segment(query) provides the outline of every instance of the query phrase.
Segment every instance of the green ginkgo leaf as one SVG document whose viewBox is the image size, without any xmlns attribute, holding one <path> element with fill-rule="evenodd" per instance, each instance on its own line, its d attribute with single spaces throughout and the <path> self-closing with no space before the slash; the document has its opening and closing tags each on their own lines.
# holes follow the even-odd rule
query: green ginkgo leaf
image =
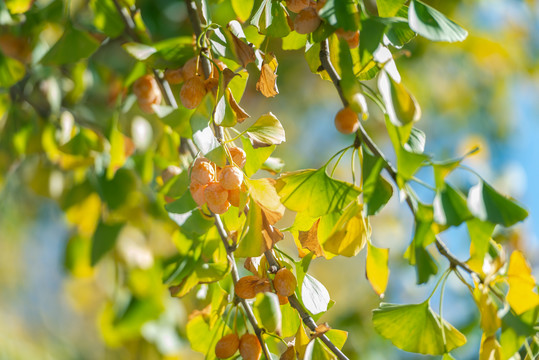
<svg viewBox="0 0 539 360">
<path fill-rule="evenodd" d="M 395 304 L 381 303 L 380 308 L 373 310 L 373 324 L 376 331 L 383 337 L 390 340 L 395 346 L 403 350 L 410 352 L 433 355 L 442 355 L 452 350 L 465 344 L 467 340 L 464 335 L 434 312 L 430 307 L 428 301 L 418 304 L 401 305 Z"/>
<path fill-rule="evenodd" d="M 433 41 L 446 41 L 448 42 L 463 41 L 468 35 L 467 31 L 449 19 L 443 14 L 431 7 L 421 2 L 422 1 L 413 0 L 410 4 L 408 12 L 408 17 L 410 28 L 422 36 Z"/>
<path fill-rule="evenodd" d="M 46 65 L 60 65 L 77 62 L 90 56 L 99 48 L 100 44 L 98 41 L 86 32 L 79 30 L 68 24 L 63 35 L 42 58 L 41 62 Z"/>
<path fill-rule="evenodd" d="M 326 168 L 323 167 L 317 170 L 309 169 L 296 171 L 282 174 L 277 183 L 276 188 L 283 204 L 291 210 L 298 212 L 306 211 L 312 217 L 318 217 L 333 212 L 341 210 L 359 195 L 361 191 L 352 184 L 337 180 L 330 177 L 326 174 Z"/>
<path fill-rule="evenodd" d="M 528 215 L 528 211 L 521 206 L 516 200 L 505 196 L 499 193 L 493 188 L 485 182 L 480 181 L 477 185 L 470 189 L 468 196 L 468 206 L 473 215 L 483 221 L 488 221 L 495 224 L 499 224 L 508 227 L 513 225 L 525 219 Z"/>
</svg>

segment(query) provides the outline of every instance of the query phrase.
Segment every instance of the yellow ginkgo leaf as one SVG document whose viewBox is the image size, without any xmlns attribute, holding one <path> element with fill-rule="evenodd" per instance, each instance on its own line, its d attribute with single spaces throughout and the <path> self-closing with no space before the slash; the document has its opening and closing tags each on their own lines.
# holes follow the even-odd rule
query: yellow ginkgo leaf
<svg viewBox="0 0 539 360">
<path fill-rule="evenodd" d="M 501 360 L 501 347 L 499 343 L 494 335 L 490 336 L 483 334 L 481 344 L 479 356 L 479 360 Z"/>
<path fill-rule="evenodd" d="M 507 276 L 507 280 L 509 284 L 509 290 L 506 298 L 510 305 L 515 311 L 519 315 L 539 305 L 539 295 L 534 292 L 535 285 L 535 280 L 531 274 L 531 269 L 522 253 L 519 251 L 514 251 L 511 256 Z"/>
<path fill-rule="evenodd" d="M 388 258 L 390 249 L 378 248 L 374 246 L 368 241 L 366 264 L 366 276 L 377 295 L 383 297 L 383 293 L 385 292 L 388 282 L 389 277 Z"/>
</svg>

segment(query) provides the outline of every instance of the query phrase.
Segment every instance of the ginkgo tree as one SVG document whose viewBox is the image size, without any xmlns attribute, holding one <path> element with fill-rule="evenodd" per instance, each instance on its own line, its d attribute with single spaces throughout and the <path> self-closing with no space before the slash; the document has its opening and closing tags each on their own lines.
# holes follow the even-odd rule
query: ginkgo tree
<svg viewBox="0 0 539 360">
<path fill-rule="evenodd" d="M 420 104 L 403 82 L 395 60 L 401 48 L 419 36 L 432 41 L 459 42 L 469 33 L 436 9 L 418 0 L 317 0 L 209 0 L 181 2 L 193 32 L 155 41 L 145 24 L 145 15 L 135 0 L 47 1 L 7 0 L 0 5 L 0 107 L 2 115 L 0 141 L 2 182 L 13 164 L 32 174 L 29 185 L 38 193 L 58 201 L 74 231 L 66 247 L 66 267 L 76 277 L 88 272 L 110 257 L 121 275 L 123 296 L 111 298 L 100 319 L 103 336 L 111 346 L 136 337 L 145 323 L 158 317 L 164 310 L 162 287 L 169 289 L 167 296 L 183 298 L 196 293 L 198 309 L 190 315 L 184 332 L 193 349 L 208 358 L 281 359 L 348 359 L 342 349 L 348 337 L 357 335 L 318 321 L 334 304 L 324 285 L 308 272 L 313 258 L 353 257 L 366 252 L 366 276 L 377 296 L 385 293 L 389 278 L 389 249 L 373 245 L 371 221 L 395 195 L 414 217 L 412 240 L 403 256 L 416 271 L 418 284 L 434 283 L 432 294 L 419 304 L 382 303 L 372 312 L 372 325 L 379 335 L 403 351 L 453 358 L 452 351 L 466 344 L 466 336 L 443 318 L 443 293 L 448 277 L 458 278 L 477 306 L 482 334 L 478 358 L 487 359 L 534 358 L 538 348 L 537 327 L 539 296 L 530 267 L 521 251 L 508 252 L 492 238 L 496 226 L 510 227 L 526 218 L 529 213 L 515 200 L 503 195 L 477 175 L 477 185 L 462 190 L 445 179 L 470 155 L 439 161 L 424 152 L 426 136 L 415 124 L 421 117 Z M 277 40 L 283 50 L 301 50 L 311 73 L 332 84 L 343 105 L 333 120 L 338 131 L 348 135 L 348 147 L 329 155 L 321 168 L 283 172 L 283 161 L 271 155 L 286 139 L 286 131 L 272 108 L 256 119 L 249 118 L 249 103 L 241 100 L 251 77 L 256 80 L 255 90 L 267 97 L 278 96 L 279 58 L 266 47 Z M 126 247 L 119 239 L 123 233 L 133 231 L 151 236 L 156 226 L 168 233 L 173 251 L 151 257 L 143 243 Z M 470 257 L 462 260 L 451 253 L 439 235 L 464 223 L 469 233 Z M 391 162 L 366 130 L 370 110 L 382 113 L 395 160 Z M 436 193 L 431 204 L 421 200 L 411 185 L 419 170 L 432 172 L 434 183 L 427 186 Z M 345 154 L 351 154 L 350 182 L 334 178 L 335 168 Z M 279 246 L 286 232 L 292 235 L 298 252 L 288 252 Z M 431 252 L 436 251 L 448 260 L 448 267 L 440 269 Z M 285 228 L 279 224 L 286 212 L 294 215 L 293 224 Z M 438 313 L 430 299 L 437 292 L 441 293 Z M 114 57 L 131 57 L 129 66 L 119 65 Z"/>
</svg>

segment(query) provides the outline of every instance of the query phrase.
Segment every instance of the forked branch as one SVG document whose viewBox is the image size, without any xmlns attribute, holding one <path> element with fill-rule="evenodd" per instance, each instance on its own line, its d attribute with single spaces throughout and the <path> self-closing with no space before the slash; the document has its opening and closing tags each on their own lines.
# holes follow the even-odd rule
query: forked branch
<svg viewBox="0 0 539 360">
<path fill-rule="evenodd" d="M 329 48 L 327 39 L 322 42 L 319 55 L 322 67 L 328 74 L 332 81 L 339 95 L 344 106 L 348 106 L 348 102 L 344 96 L 342 88 L 340 85 L 340 78 L 331 62 Z M 397 170 L 386 157 L 369 135 L 361 123 L 360 122 L 358 132 L 365 144 L 374 155 L 382 159 L 386 165 L 385 168 L 395 184 L 397 184 Z M 446 258 L 452 267 L 459 267 L 470 274 L 474 274 L 480 278 L 482 277 L 467 266 L 467 265 L 458 259 L 451 253 L 446 245 L 436 236 L 436 246 L 440 254 Z M 416 210 L 411 201 L 408 195 L 406 197 L 406 201 L 410 209 L 415 216 Z"/>
</svg>

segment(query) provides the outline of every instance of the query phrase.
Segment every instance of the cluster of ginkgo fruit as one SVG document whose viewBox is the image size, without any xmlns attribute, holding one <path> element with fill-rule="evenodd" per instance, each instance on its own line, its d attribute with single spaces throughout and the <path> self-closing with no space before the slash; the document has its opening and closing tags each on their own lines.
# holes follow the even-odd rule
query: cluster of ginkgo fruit
<svg viewBox="0 0 539 360">
<path fill-rule="evenodd" d="M 241 357 L 245 360 L 259 360 L 261 356 L 262 351 L 260 343 L 256 335 L 246 333 L 239 338 L 237 334 L 233 333 L 224 336 L 218 341 L 215 347 L 215 356 L 220 359 L 225 359 L 234 355 L 239 348 Z M 255 297 L 257 293 L 264 292 L 271 292 L 270 280 L 267 278 L 262 278 L 255 275 L 241 277 L 235 285 L 235 294 L 239 297 L 245 299 L 250 299 Z M 297 280 L 291 271 L 286 268 L 281 268 L 275 274 L 273 281 L 273 287 L 279 298 L 280 305 L 285 305 L 288 301 L 287 297 L 293 295 L 297 285 Z"/>
<path fill-rule="evenodd" d="M 211 211 L 216 214 L 223 214 L 229 209 L 230 205 L 237 207 L 240 205 L 240 195 L 242 191 L 243 183 L 243 171 L 240 169 L 246 164 L 246 155 L 242 148 L 232 147 L 228 149 L 232 163 L 221 168 L 203 156 L 195 159 L 191 168 L 190 181 L 190 190 L 193 200 L 200 206 L 206 204 Z"/>
<path fill-rule="evenodd" d="M 227 66 L 221 61 L 217 59 L 212 60 L 214 65 L 209 78 L 205 79 L 202 67 L 201 57 L 197 56 L 190 59 L 181 67 L 177 69 L 167 69 L 164 74 L 165 80 L 174 85 L 183 83 L 180 92 L 180 100 L 183 106 L 189 109 L 196 109 L 206 94 L 217 86 L 219 81 L 219 71 L 223 71 Z"/>
<path fill-rule="evenodd" d="M 257 293 L 266 292 L 270 292 L 272 291 L 270 279 L 266 278 L 262 278 L 256 275 L 251 275 L 240 278 L 235 285 L 235 294 L 239 297 L 245 299 L 250 299 L 255 297 Z M 297 281 L 293 273 L 288 269 L 283 267 L 276 272 L 273 281 L 273 288 L 279 299 L 281 305 L 288 303 L 288 297 L 293 295 L 297 285 Z"/>
<path fill-rule="evenodd" d="M 229 358 L 235 354 L 238 349 L 243 360 L 258 360 L 261 358 L 262 350 L 260 343 L 256 335 L 248 333 L 243 334 L 240 339 L 236 333 L 232 333 L 224 336 L 218 341 L 215 347 L 215 356 L 220 359 L 225 359 Z"/>
<path fill-rule="evenodd" d="M 180 100 L 183 106 L 189 109 L 195 109 L 200 104 L 207 92 L 212 90 L 218 85 L 219 79 L 219 71 L 225 70 L 226 66 L 221 60 L 213 60 L 214 65 L 211 75 L 208 79 L 204 79 L 200 57 L 193 57 L 186 62 L 183 66 L 177 69 L 167 69 L 164 74 L 165 79 L 171 84 L 183 84 L 180 91 Z M 133 90 L 140 108 L 147 113 L 154 113 L 153 105 L 159 105 L 162 100 L 162 93 L 154 76 L 147 74 L 137 79 L 133 85 Z"/>
</svg>

